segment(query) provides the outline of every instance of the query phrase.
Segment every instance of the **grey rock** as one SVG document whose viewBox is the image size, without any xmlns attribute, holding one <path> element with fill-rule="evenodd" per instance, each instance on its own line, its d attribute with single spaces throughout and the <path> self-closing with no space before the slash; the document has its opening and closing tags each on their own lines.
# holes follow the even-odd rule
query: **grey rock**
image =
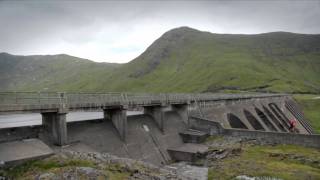
<svg viewBox="0 0 320 180">
<path fill-rule="evenodd" d="M 39 175 L 36 179 L 39 180 L 55 180 L 59 178 L 53 173 L 51 172 L 47 172 L 49 173 L 44 173 Z"/>
<path fill-rule="evenodd" d="M 96 177 L 102 174 L 101 173 L 99 170 L 89 167 L 77 167 L 76 170 L 77 173 L 80 173 L 90 177 Z"/>
</svg>

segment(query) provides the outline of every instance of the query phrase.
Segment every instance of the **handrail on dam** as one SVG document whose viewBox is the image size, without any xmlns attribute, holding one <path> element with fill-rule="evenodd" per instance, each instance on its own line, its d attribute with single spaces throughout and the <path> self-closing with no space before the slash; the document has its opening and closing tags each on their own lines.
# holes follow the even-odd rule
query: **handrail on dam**
<svg viewBox="0 0 320 180">
<path fill-rule="evenodd" d="M 190 93 L 122 93 L 118 92 L 104 93 L 77 93 L 55 92 L 0 92 L 0 112 L 5 107 L 12 106 L 46 106 L 55 105 L 54 107 L 62 104 L 67 105 L 68 108 L 75 108 L 73 109 L 90 106 L 93 107 L 119 105 L 145 105 L 162 104 L 166 104 L 189 103 L 195 101 L 212 101 L 233 99 L 237 99 L 260 98 L 265 97 L 284 96 L 287 94 L 237 94 L 205 93 L 192 94 Z"/>
</svg>

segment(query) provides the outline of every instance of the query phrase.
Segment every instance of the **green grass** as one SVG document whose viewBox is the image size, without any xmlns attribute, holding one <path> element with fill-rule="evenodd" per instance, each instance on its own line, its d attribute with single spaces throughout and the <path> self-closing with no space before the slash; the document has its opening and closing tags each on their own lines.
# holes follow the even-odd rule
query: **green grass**
<svg viewBox="0 0 320 180">
<path fill-rule="evenodd" d="M 294 97 L 303 109 L 303 111 L 306 117 L 310 122 L 315 131 L 320 134 L 320 99 L 314 99 L 315 97 L 319 97 L 320 95 L 294 95 Z"/>
<path fill-rule="evenodd" d="M 297 93 L 319 93 L 320 81 L 320 53 L 316 47 L 320 46 L 320 35 L 307 35 L 288 33 L 271 33 L 256 35 L 226 35 L 203 32 L 188 28 L 178 28 L 166 33 L 152 44 L 145 52 L 131 62 L 121 65 L 96 63 L 69 56 L 54 56 L 28 57 L 0 55 L 0 77 L 1 83 L 0 90 L 42 90 L 46 88 L 52 91 L 101 91 L 142 92 L 215 92 L 220 91 L 224 92 L 241 91 L 269 91 Z"/>
<path fill-rule="evenodd" d="M 19 179 L 23 180 L 28 179 L 34 179 L 38 175 L 44 173 L 50 172 L 61 175 L 63 172 L 76 167 L 90 167 L 102 170 L 107 177 L 112 180 L 120 180 L 128 178 L 132 172 L 123 165 L 117 163 L 109 164 L 105 164 L 105 167 L 100 167 L 95 163 L 91 161 L 86 160 L 72 159 L 63 159 L 54 157 L 49 159 L 41 160 L 37 160 L 29 161 L 21 165 L 19 165 L 9 169 L 0 171 L 0 176 L 4 176 L 13 179 Z"/>
<path fill-rule="evenodd" d="M 49 158 L 51 159 L 43 160 L 37 160 L 29 161 L 21 165 L 17 166 L 16 166 L 5 171 L 0 172 L 0 175 L 12 178 L 13 179 L 24 179 L 35 172 L 39 173 L 42 172 L 46 172 L 59 169 L 59 168 L 74 167 L 81 167 L 79 166 L 87 167 L 95 167 L 94 163 L 89 161 L 72 159 L 70 160 L 66 160 L 60 161 L 59 159 L 53 158 Z"/>
<path fill-rule="evenodd" d="M 238 156 L 229 157 L 217 163 L 220 164 L 216 166 L 209 169 L 209 179 L 231 179 L 237 176 L 242 175 L 252 176 L 259 177 L 274 177 L 291 180 L 310 179 L 320 179 L 320 151 L 316 149 L 300 147 L 301 146 L 287 145 L 278 145 L 276 146 L 245 146 L 241 154 Z"/>
</svg>

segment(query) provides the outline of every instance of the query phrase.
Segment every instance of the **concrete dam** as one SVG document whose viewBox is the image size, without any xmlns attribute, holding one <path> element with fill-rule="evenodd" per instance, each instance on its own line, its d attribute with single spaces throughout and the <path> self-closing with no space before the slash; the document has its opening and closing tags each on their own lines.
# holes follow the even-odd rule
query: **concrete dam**
<svg viewBox="0 0 320 180">
<path fill-rule="evenodd" d="M 197 144 L 209 135 L 218 134 L 230 134 L 242 136 L 259 136 L 281 142 L 295 143 L 303 145 L 320 147 L 319 137 L 314 132 L 299 106 L 290 95 L 282 94 L 154 94 L 137 94 L 115 93 L 102 94 L 98 93 L 93 94 L 83 93 L 45 93 L 23 92 L 18 93 L 9 92 L 0 94 L 0 113 L 6 113 L 37 112 L 42 114 L 42 126 L 0 129 L 0 143 L 32 138 L 38 138 L 51 147 L 57 148 L 61 146 L 80 151 L 107 152 L 118 156 L 131 158 L 149 162 L 157 165 L 166 164 L 175 160 L 190 160 L 194 154 L 200 151 L 205 151 L 205 147 Z M 70 111 L 87 111 L 90 110 L 100 111 L 104 118 L 90 121 L 66 123 L 66 114 Z M 297 119 L 297 134 L 291 134 L 288 139 L 289 130 L 289 119 Z M 136 110 L 143 111 L 143 114 L 127 116 L 126 110 Z M 2 153 L 0 148 L 0 158 Z M 293 137 L 294 141 L 289 140 Z"/>
</svg>

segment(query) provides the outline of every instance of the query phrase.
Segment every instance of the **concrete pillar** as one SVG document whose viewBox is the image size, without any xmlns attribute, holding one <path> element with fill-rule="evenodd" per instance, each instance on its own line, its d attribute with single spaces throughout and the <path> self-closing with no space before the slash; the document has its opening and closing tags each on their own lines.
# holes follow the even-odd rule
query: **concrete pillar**
<svg viewBox="0 0 320 180">
<path fill-rule="evenodd" d="M 178 113 L 178 114 L 184 122 L 188 125 L 189 125 L 189 119 L 188 104 L 173 104 L 171 105 L 172 107 L 172 111 L 174 111 Z"/>
<path fill-rule="evenodd" d="M 104 114 L 104 119 L 107 120 L 111 120 L 111 117 L 112 109 L 105 109 L 103 110 Z"/>
<path fill-rule="evenodd" d="M 120 106 L 122 107 L 111 107 L 108 109 L 104 109 L 104 119 L 109 120 L 111 120 L 113 124 L 117 130 L 119 134 L 121 140 L 125 142 L 126 141 L 127 131 L 127 117 L 126 113 L 127 109 L 125 106 Z"/>
<path fill-rule="evenodd" d="M 155 121 L 159 129 L 163 132 L 164 130 L 164 115 L 165 111 L 163 110 L 167 107 L 165 106 L 159 105 L 157 106 L 144 106 L 144 114 L 150 115 Z"/>
<path fill-rule="evenodd" d="M 48 133 L 50 140 L 52 140 L 55 145 L 60 145 L 58 146 L 66 145 L 67 143 L 67 133 L 66 114 L 68 113 L 50 112 L 44 112 L 46 113 L 41 113 L 42 115 L 42 123 L 46 132 Z"/>
</svg>

